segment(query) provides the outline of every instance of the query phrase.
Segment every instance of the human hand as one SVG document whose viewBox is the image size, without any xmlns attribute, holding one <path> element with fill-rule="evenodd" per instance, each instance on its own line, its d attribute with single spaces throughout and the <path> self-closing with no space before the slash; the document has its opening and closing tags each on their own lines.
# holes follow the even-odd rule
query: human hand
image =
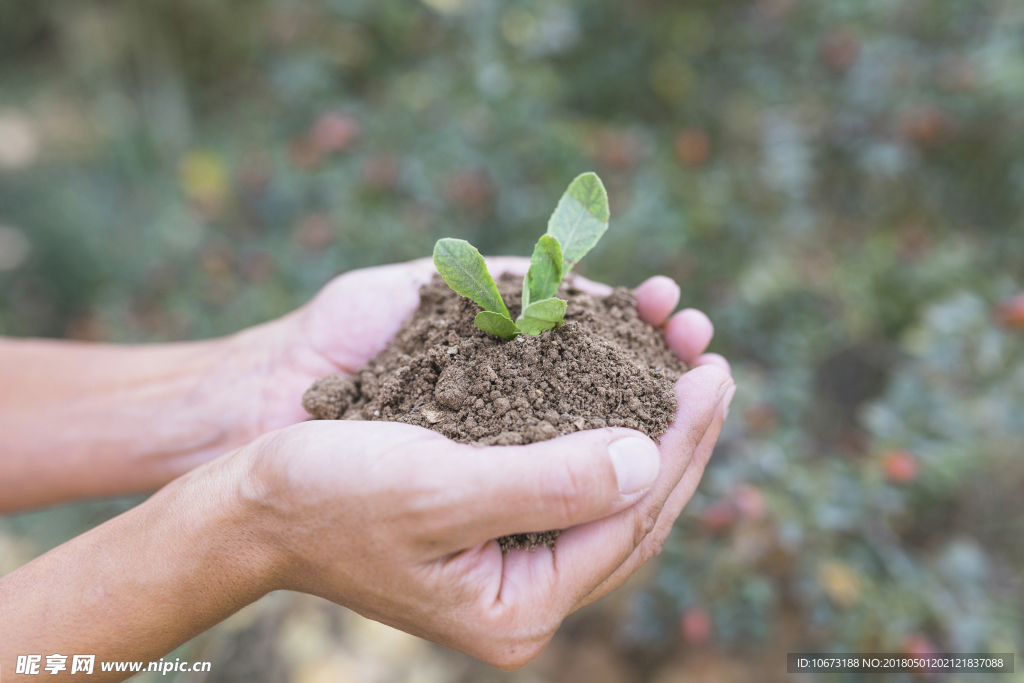
<svg viewBox="0 0 1024 683">
<path fill-rule="evenodd" d="M 526 446 L 479 448 L 450 441 L 437 433 L 396 422 L 316 421 L 282 430 L 257 441 L 237 455 L 264 517 L 260 525 L 274 549 L 275 587 L 317 594 L 380 621 L 472 655 L 502 668 L 517 668 L 541 651 L 566 615 L 611 590 L 659 551 L 680 511 L 691 496 L 719 434 L 734 388 L 725 359 L 700 353 L 710 339 L 711 328 L 701 314 L 686 313 L 666 322 L 666 337 L 677 351 L 699 366 L 677 381 L 678 414 L 658 447 L 641 433 L 623 429 L 592 430 Z M 638 288 L 642 316 L 663 324 L 679 292 L 669 280 L 660 277 Z M 495 539 L 505 534 L 563 528 L 554 553 L 545 548 L 502 554 Z"/>
<path fill-rule="evenodd" d="M 0 660 L 33 650 L 57 629 L 72 651 L 99 653 L 106 660 L 155 659 L 269 591 L 288 587 L 324 596 L 373 617 L 508 668 L 524 663 L 541 649 L 565 614 L 609 591 L 659 549 L 681 507 L 691 495 L 720 429 L 732 391 L 727 362 L 702 352 L 711 337 L 711 325 L 702 314 L 688 310 L 664 320 L 677 303 L 678 288 L 666 278 L 654 278 L 637 289 L 641 317 L 662 328 L 675 352 L 699 366 L 678 381 L 679 413 L 658 449 L 642 434 L 621 429 L 592 430 L 529 446 L 476 449 L 414 426 L 376 422 L 308 422 L 274 432 L 228 456 L 195 468 L 215 446 L 180 461 L 178 474 L 151 456 L 142 461 L 144 476 L 85 493 L 143 490 L 172 475 L 178 478 L 138 507 L 54 550 L 0 581 L 0 599 L 14 626 L 0 630 Z M 207 389 L 234 398 L 227 404 L 241 406 L 244 395 L 230 382 L 272 376 L 247 368 L 258 355 L 224 353 L 220 342 L 139 351 L 100 349 L 88 353 L 129 377 L 144 367 L 143 377 L 161 376 L 165 394 L 181 396 L 169 403 L 149 384 L 134 399 L 149 398 L 154 419 L 109 422 L 111 434 L 142 424 L 126 441 L 194 423 L 216 413 L 186 370 L 224 356 L 236 364 L 202 377 Z M 501 555 L 494 536 L 563 527 L 554 555 L 547 549 Z M 106 480 L 139 471 L 140 467 L 97 467 L 94 460 L 88 470 L 70 468 L 72 481 Z M 285 320 L 229 340 L 233 344 L 258 333 L 287 340 Z M 185 430 L 187 445 L 206 428 Z M 118 681 L 125 674 L 101 673 L 97 679 Z M 117 636 L 127 628 L 137 635 L 129 642 Z M 576 286 L 600 290 L 601 286 L 577 279 Z M 150 414 L 133 403 L 131 417 Z M 267 353 L 261 367 L 276 367 Z"/>
<path fill-rule="evenodd" d="M 432 261 L 421 261 L 349 272 L 328 284 L 311 302 L 285 317 L 225 338 L 195 342 L 131 347 L 10 342 L 0 339 L 7 362 L 1 370 L 19 403 L 6 406 L 5 445 L 0 454 L 16 464 L 0 476 L 1 509 L 19 509 L 86 497 L 120 495 L 153 490 L 200 465 L 269 432 L 307 420 L 300 398 L 313 381 L 329 374 L 357 370 L 386 346 L 419 302 L 419 288 L 435 274 Z M 668 278 L 653 278 L 636 290 L 641 318 L 665 329 L 666 338 L 683 358 L 692 363 L 711 338 L 711 326 L 705 315 L 689 309 L 665 320 L 678 301 L 679 290 Z M 499 258 L 488 262 L 492 273 L 525 273 L 527 259 Z M 576 286 L 600 295 L 610 288 L 575 277 Z M 56 415 L 68 429 L 37 436 Z M 39 377 L 60 378 L 56 381 L 38 382 Z"/>
<path fill-rule="evenodd" d="M 429 258 L 411 262 L 351 271 L 332 280 L 307 305 L 275 322 L 240 333 L 235 341 L 236 356 L 252 360 L 232 363 L 232 372 L 250 373 L 250 377 L 238 387 L 248 395 L 257 397 L 258 403 L 245 402 L 256 410 L 251 437 L 309 419 L 301 404 L 301 396 L 315 380 L 333 373 L 353 373 L 384 349 L 419 303 L 419 288 L 437 272 Z M 664 326 L 666 338 L 683 360 L 694 364 L 711 339 L 712 327 L 705 314 L 689 308 L 666 320 L 679 301 L 679 288 L 665 276 L 652 278 L 635 289 L 640 317 L 656 327 Z M 523 275 L 529 266 L 529 259 L 512 257 L 488 258 L 488 268 L 495 277 L 507 272 Z M 594 295 L 607 295 L 612 288 L 573 275 L 573 285 Z M 728 369 L 721 357 L 711 355 L 701 361 L 716 362 Z"/>
</svg>

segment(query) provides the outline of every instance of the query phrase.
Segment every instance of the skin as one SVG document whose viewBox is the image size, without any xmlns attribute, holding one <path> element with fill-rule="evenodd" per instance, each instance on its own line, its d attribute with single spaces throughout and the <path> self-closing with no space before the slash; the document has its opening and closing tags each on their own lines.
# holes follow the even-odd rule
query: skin
<svg viewBox="0 0 1024 683">
<path fill-rule="evenodd" d="M 697 366 L 677 382 L 678 415 L 658 446 L 640 433 L 624 429 L 591 430 L 528 446 L 475 448 L 410 425 L 374 422 L 306 422 L 299 397 L 314 379 L 333 372 L 353 372 L 384 347 L 418 303 L 418 287 L 434 274 L 429 260 L 350 272 L 336 279 L 305 307 L 279 320 L 221 340 L 137 348 L 10 340 L 0 342 L 0 434 L 0 500 L 3 510 L 13 510 L 99 495 L 116 495 L 162 488 L 145 503 L 55 549 L 0 580 L 0 664 L 5 680 L 35 680 L 13 674 L 17 654 L 97 654 L 97 661 L 152 661 L 270 591 L 286 589 L 315 594 L 383 622 L 510 670 L 526 664 L 542 650 L 566 615 L 612 590 L 660 550 L 676 518 L 693 493 L 717 439 L 735 389 L 726 360 L 704 352 L 714 332 L 706 316 L 690 308 L 669 317 L 679 301 L 679 289 L 669 278 L 653 277 L 635 290 L 641 317 L 666 331 L 666 339 L 683 359 Z M 555 550 L 501 552 L 494 538 L 507 533 L 564 528 Z M 524 259 L 491 259 L 490 272 L 525 272 Z M 646 452 L 653 466 L 617 474 L 615 462 L 642 462 Z M 82 680 L 122 680 L 126 674 L 100 672 L 96 671 Z M 576 285 L 598 295 L 607 287 L 577 278 Z"/>
</svg>

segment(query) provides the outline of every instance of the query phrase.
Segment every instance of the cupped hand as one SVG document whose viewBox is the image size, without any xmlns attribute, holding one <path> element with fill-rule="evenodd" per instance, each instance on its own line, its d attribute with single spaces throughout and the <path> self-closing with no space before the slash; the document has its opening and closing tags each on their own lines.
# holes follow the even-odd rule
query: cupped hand
<svg viewBox="0 0 1024 683">
<path fill-rule="evenodd" d="M 705 315 L 688 309 L 668 318 L 678 301 L 678 287 L 666 278 L 652 278 L 635 290 L 642 318 L 664 329 L 668 342 L 684 360 L 698 366 L 677 381 L 678 414 L 659 446 L 639 432 L 623 429 L 592 430 L 525 446 L 479 448 L 454 442 L 428 430 L 393 422 L 313 421 L 267 435 L 238 454 L 272 542 L 276 587 L 320 595 L 369 617 L 477 657 L 502 668 L 520 667 L 542 650 L 566 615 L 611 590 L 660 550 L 678 514 L 693 493 L 720 432 L 734 388 L 725 359 L 704 352 L 713 331 Z M 352 323 L 345 313 L 316 301 L 301 313 L 313 353 L 342 370 L 357 367 L 385 344 L 405 316 L 372 313 L 385 302 L 364 300 L 366 319 L 353 338 L 329 332 Z M 564 528 L 553 553 L 546 548 L 502 553 L 495 539 L 506 534 Z M 387 301 L 407 313 L 417 305 L 415 290 L 433 271 L 418 262 L 404 266 L 413 294 L 396 285 Z M 325 302 L 349 298 L 352 291 L 342 277 L 321 294 Z M 600 295 L 604 286 L 578 279 L 576 285 Z"/>
<path fill-rule="evenodd" d="M 308 416 L 301 406 L 301 395 L 315 380 L 332 373 L 353 373 L 385 348 L 407 318 L 419 305 L 419 289 L 437 272 L 430 258 L 410 262 L 350 271 L 334 279 L 303 307 L 279 320 L 241 333 L 235 342 L 247 360 L 235 367 L 252 375 L 251 380 L 240 385 L 260 396 L 253 436 L 306 420 Z M 641 317 L 657 327 L 664 325 L 666 339 L 685 361 L 695 364 L 712 337 L 711 323 L 704 314 L 692 309 L 685 310 L 665 321 L 680 299 L 678 286 L 668 278 L 655 276 L 635 289 Z M 495 278 L 504 273 L 524 274 L 529 266 L 529 259 L 513 257 L 488 258 L 488 268 Z M 608 294 L 612 288 L 572 275 L 576 287 L 596 295 Z M 719 357 L 708 362 L 721 362 Z"/>
</svg>

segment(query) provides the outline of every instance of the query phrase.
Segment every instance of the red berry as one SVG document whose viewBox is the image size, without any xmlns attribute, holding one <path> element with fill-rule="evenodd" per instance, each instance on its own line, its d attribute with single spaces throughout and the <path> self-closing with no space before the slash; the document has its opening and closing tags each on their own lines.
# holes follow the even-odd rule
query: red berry
<svg viewBox="0 0 1024 683">
<path fill-rule="evenodd" d="M 916 457 L 908 451 L 902 450 L 890 450 L 883 455 L 882 464 L 885 475 L 891 482 L 901 484 L 910 483 L 917 478 L 919 471 L 919 463 Z"/>
<path fill-rule="evenodd" d="M 704 130 L 694 128 L 684 130 L 675 138 L 674 149 L 677 159 L 682 165 L 693 168 L 701 166 L 707 162 L 711 155 L 711 144 L 709 136 Z"/>
<path fill-rule="evenodd" d="M 904 653 L 917 657 L 925 657 L 939 654 L 940 650 L 932 641 L 922 634 L 912 634 L 904 643 L 902 649 Z"/>
<path fill-rule="evenodd" d="M 844 73 L 856 59 L 861 49 L 861 42 L 859 36 L 852 28 L 843 26 L 831 30 L 822 38 L 819 48 L 819 53 L 826 66 L 835 73 L 840 74 Z"/>
<path fill-rule="evenodd" d="M 365 160 L 362 167 L 362 178 L 364 183 L 371 191 L 382 193 L 392 190 L 396 187 L 401 168 L 399 158 L 392 154 L 383 154 L 373 156 Z"/>
<path fill-rule="evenodd" d="M 723 531 L 734 523 L 737 513 L 733 501 L 725 499 L 721 499 L 712 503 L 705 508 L 702 515 L 702 520 L 706 529 L 715 533 Z"/>
<path fill-rule="evenodd" d="M 310 137 L 319 152 L 326 154 L 343 151 L 351 145 L 359 134 L 360 130 L 359 124 L 355 119 L 336 113 L 328 113 L 320 116 L 312 127 Z"/>
<path fill-rule="evenodd" d="M 690 645 L 704 645 L 711 639 L 713 624 L 711 616 L 707 610 L 698 606 L 688 608 L 681 617 L 680 628 L 683 639 Z"/>
<path fill-rule="evenodd" d="M 639 164 L 645 153 L 643 142 L 637 135 L 629 131 L 624 131 L 605 129 L 597 133 L 593 142 L 593 156 L 599 165 L 614 171 L 631 171 Z"/>
<path fill-rule="evenodd" d="M 302 218 L 296 227 L 294 234 L 295 241 L 304 248 L 313 251 L 324 249 L 337 239 L 337 229 L 329 216 L 325 214 L 313 213 Z"/>
<path fill-rule="evenodd" d="M 767 504 L 763 493 L 756 487 L 748 484 L 744 484 L 737 487 L 733 497 L 735 507 L 743 518 L 750 520 L 758 520 L 763 519 L 767 511 Z"/>
<path fill-rule="evenodd" d="M 1018 329 L 1024 329 L 1024 293 L 1021 293 L 1003 302 L 999 307 L 997 311 L 997 317 L 1000 322 L 1006 326 Z"/>
<path fill-rule="evenodd" d="M 750 407 L 745 413 L 743 417 L 747 430 L 753 434 L 766 434 L 770 433 L 776 429 L 778 421 L 776 412 L 770 404 L 766 403 L 759 403 Z"/>
<path fill-rule="evenodd" d="M 938 106 L 930 103 L 918 103 L 903 111 L 900 120 L 900 127 L 904 136 L 914 141 L 919 146 L 923 148 L 930 148 L 949 141 L 956 135 L 957 121 L 949 112 Z"/>
<path fill-rule="evenodd" d="M 495 194 L 487 172 L 480 170 L 462 170 L 449 177 L 445 186 L 445 195 L 450 202 L 462 211 L 478 218 L 484 217 L 491 212 Z"/>
</svg>

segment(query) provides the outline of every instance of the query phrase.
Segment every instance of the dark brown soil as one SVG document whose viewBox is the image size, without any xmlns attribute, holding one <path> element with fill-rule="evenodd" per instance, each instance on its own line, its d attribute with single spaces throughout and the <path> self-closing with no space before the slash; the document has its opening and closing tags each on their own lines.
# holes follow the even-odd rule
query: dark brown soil
<svg viewBox="0 0 1024 683">
<path fill-rule="evenodd" d="M 634 428 L 656 439 L 665 432 L 677 409 L 673 383 L 688 369 L 665 344 L 662 333 L 638 319 L 635 301 L 629 291 L 621 287 L 605 298 L 596 298 L 563 283 L 557 295 L 569 301 L 564 325 L 536 336 L 521 336 L 508 343 L 474 327 L 473 320 L 480 308 L 454 292 L 437 276 L 421 289 L 421 304 L 388 347 L 353 376 L 331 375 L 316 382 L 303 396 L 303 405 L 314 418 L 398 421 L 431 429 L 457 441 L 486 445 L 513 445 L 531 443 L 582 430 L 610 426 Z M 499 289 L 514 318 L 520 310 L 522 278 L 505 275 L 498 280 Z M 557 531 L 538 534 L 521 534 L 500 539 L 503 548 L 553 545 Z"/>
</svg>

